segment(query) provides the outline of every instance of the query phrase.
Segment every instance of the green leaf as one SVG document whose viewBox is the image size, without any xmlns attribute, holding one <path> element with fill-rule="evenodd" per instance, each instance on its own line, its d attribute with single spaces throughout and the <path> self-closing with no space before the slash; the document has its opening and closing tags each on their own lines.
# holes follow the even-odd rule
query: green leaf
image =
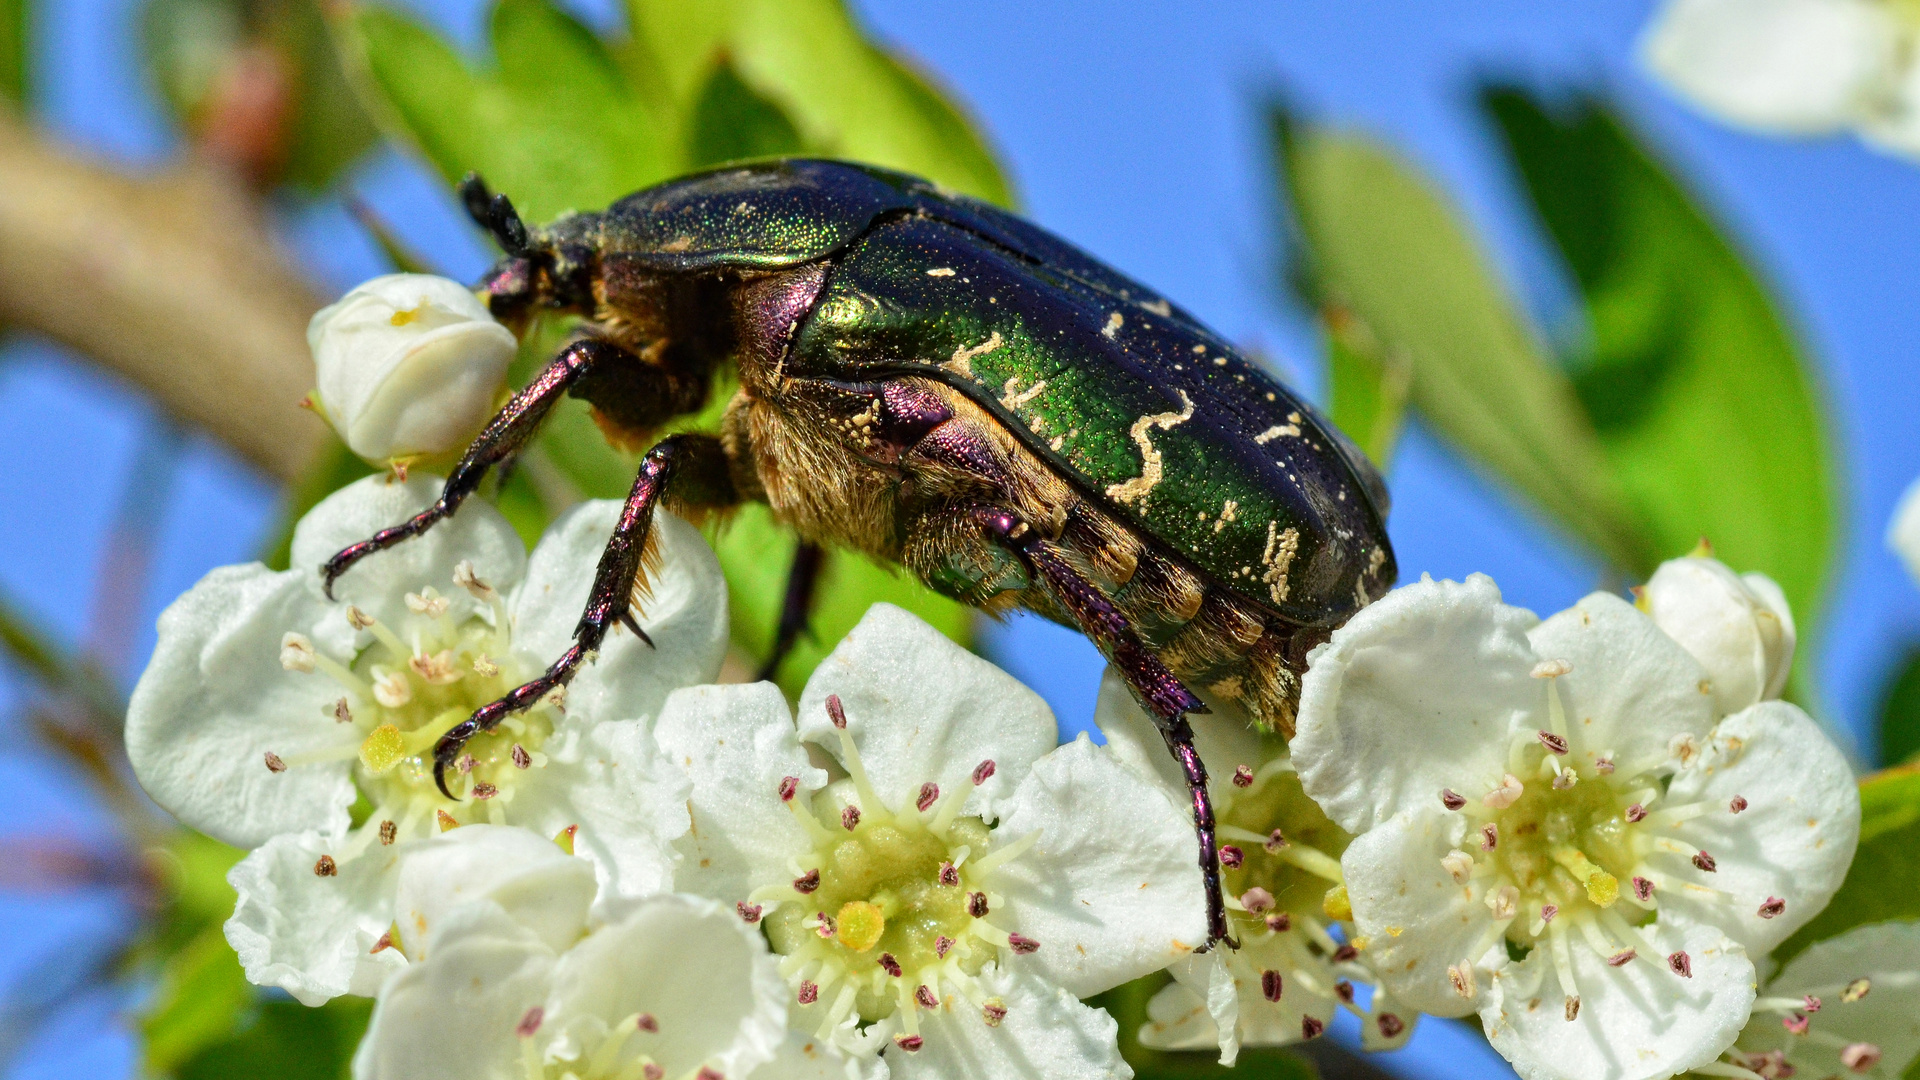
<svg viewBox="0 0 1920 1080">
<path fill-rule="evenodd" d="M 1587 95 L 1551 105 L 1519 89 L 1497 87 L 1483 91 L 1483 105 L 1502 135 L 1515 172 L 1585 301 L 1585 346 L 1571 362 L 1576 390 L 1599 436 L 1608 464 L 1660 556 L 1679 555 L 1707 536 L 1718 557 L 1741 571 L 1763 571 L 1779 583 L 1803 625 L 1813 625 L 1830 568 L 1836 525 L 1835 457 L 1816 380 L 1774 301 L 1741 252 L 1675 175 L 1605 102 Z"/>
<path fill-rule="evenodd" d="M 1336 310 L 1323 312 L 1323 326 L 1328 358 L 1331 419 L 1383 470 L 1387 467 L 1403 423 L 1411 381 L 1411 369 L 1403 354 L 1386 351 L 1362 322 L 1337 318 Z"/>
<path fill-rule="evenodd" d="M 1898 765 L 1920 756 L 1920 646 L 1911 646 L 1907 651 L 1895 676 L 1888 686 L 1883 696 L 1878 725 L 1878 760 L 1884 765 Z"/>
<path fill-rule="evenodd" d="M 688 168 L 697 169 L 739 160 L 800 154 L 806 149 L 799 134 L 782 109 L 741 80 L 730 60 L 723 56 L 716 63 L 687 118 L 686 151 Z"/>
<path fill-rule="evenodd" d="M 341 997 L 313 1009 L 288 1000 L 269 1001 L 260 1005 L 251 1022 L 233 1038 L 211 1045 L 176 1068 L 174 1080 L 254 1080 L 263 1076 L 282 1080 L 347 1080 L 351 1075 L 351 1058 L 370 1017 L 373 1002 L 367 998 Z"/>
<path fill-rule="evenodd" d="M 813 151 L 916 173 L 952 189 L 1003 205 L 1012 205 L 1012 194 L 984 140 L 950 100 L 898 57 L 870 41 L 841 0 L 735 0 L 728 43 L 743 78 L 784 107 Z"/>
<path fill-rule="evenodd" d="M 0 99 L 18 106 L 30 101 L 31 77 L 33 7 L 30 0 L 0 0 Z"/>
<path fill-rule="evenodd" d="M 1403 358 L 1410 375 L 1409 398 L 1438 432 L 1498 474 L 1607 560 L 1622 568 L 1649 567 L 1653 550 L 1613 483 L 1598 439 L 1564 374 L 1543 357 L 1540 346 L 1454 207 L 1433 183 L 1394 153 L 1367 137 L 1300 124 L 1277 105 L 1269 113 L 1288 195 L 1302 286 L 1325 322 L 1378 342 L 1378 355 Z"/>
<path fill-rule="evenodd" d="M 260 558 L 271 570 L 288 569 L 294 527 L 305 513 L 334 491 L 378 470 L 358 457 L 329 429 L 324 446 L 315 455 L 302 477 L 288 489 L 278 516 L 278 524 L 270 541 L 263 546 Z"/>
<path fill-rule="evenodd" d="M 379 131 L 351 85 L 344 61 L 318 4 L 310 0 L 293 0 L 287 3 L 269 5 L 276 14 L 268 24 L 274 40 L 292 62 L 296 98 L 281 181 L 311 193 L 322 193 L 379 142 Z"/>
<path fill-rule="evenodd" d="M 1136 1080 L 1206 1080 L 1212 1078 L 1246 1080 L 1319 1080 L 1319 1071 L 1313 1063 L 1291 1051 L 1265 1048 L 1243 1048 L 1233 1069 L 1219 1066 L 1216 1052 L 1168 1052 L 1152 1050 L 1140 1044 L 1136 1035 L 1146 1021 L 1148 1001 L 1172 979 L 1163 971 L 1123 985 L 1088 1000 L 1088 1004 L 1107 1010 L 1118 1023 L 1121 1054 L 1135 1072 Z"/>
<path fill-rule="evenodd" d="M 341 25 L 358 47 L 371 83 L 400 132 L 411 138 L 451 184 L 470 171 L 479 171 L 495 190 L 508 193 L 527 220 L 541 223 L 572 209 L 595 209 L 671 175 L 676 165 L 650 103 L 638 93 L 605 45 L 586 27 L 545 0 L 501 0 L 494 9 L 491 34 L 498 69 L 476 73 L 439 37 L 406 17 L 382 8 L 360 9 Z"/>
<path fill-rule="evenodd" d="M 208 1047 L 232 1038 L 256 1002 L 256 991 L 246 980 L 234 951 L 226 941 L 222 924 L 233 912 L 236 896 L 225 875 L 245 853 L 197 833 L 181 830 L 162 849 L 167 904 L 161 917 L 151 925 L 142 951 L 159 959 L 158 976 L 140 1022 L 147 1072 L 165 1076 Z"/>
<path fill-rule="evenodd" d="M 1862 825 L 1858 850 L 1843 884 L 1827 907 L 1776 951 L 1775 958 L 1783 963 L 1812 943 L 1838 935 L 1856 926 L 1886 921 L 1920 919 L 1920 850 L 1920 765 L 1892 768 L 1868 777 L 1861 782 Z"/>
</svg>

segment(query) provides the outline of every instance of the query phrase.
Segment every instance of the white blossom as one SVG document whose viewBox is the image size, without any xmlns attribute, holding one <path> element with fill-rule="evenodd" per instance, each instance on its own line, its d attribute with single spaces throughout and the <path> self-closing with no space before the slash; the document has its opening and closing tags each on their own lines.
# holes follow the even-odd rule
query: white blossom
<svg viewBox="0 0 1920 1080">
<path fill-rule="evenodd" d="M 1699 662 L 1712 682 L 1716 708 L 1724 715 L 1781 695 L 1789 675 L 1796 643 L 1795 624 L 1781 588 L 1767 576 L 1757 573 L 1738 574 L 1703 551 L 1662 563 L 1640 591 L 1638 607 Z"/>
<path fill-rule="evenodd" d="M 313 402 L 357 455 L 376 461 L 440 454 L 463 447 L 497 408 L 517 342 L 512 332 L 494 320 L 484 304 L 461 283 L 428 274 L 393 274 L 371 279 L 313 316 L 307 335 L 316 368 L 317 391 Z"/>
<path fill-rule="evenodd" d="M 668 886 L 675 856 L 670 841 L 687 829 L 686 781 L 660 754 L 648 726 L 671 690 L 715 677 L 727 642 L 724 583 L 712 552 L 691 527 L 665 514 L 655 520 L 661 564 L 640 619 L 654 645 L 618 629 L 571 685 L 563 710 L 553 697 L 470 742 L 448 780 L 459 801 L 449 801 L 433 786 L 432 749 L 442 732 L 541 670 L 569 645 L 601 549 L 621 508 L 617 502 L 587 502 L 557 520 L 529 559 L 518 536 L 497 511 L 476 499 L 422 537 L 368 558 L 336 582 L 337 603 L 324 597 L 315 567 L 335 551 L 423 508 L 438 493 L 439 479 L 419 474 L 403 484 L 372 477 L 335 493 L 299 522 L 289 571 L 275 573 L 258 564 L 216 569 L 162 614 L 156 651 L 130 702 L 126 741 L 137 776 L 155 800 L 193 828 L 252 851 L 229 875 L 240 900 L 226 931 L 252 979 L 314 1004 L 341 993 L 369 994 L 418 941 L 394 906 L 404 863 L 456 826 L 484 823 L 525 826 L 587 855 L 606 897 L 638 895 Z M 348 810 L 358 799 L 370 809 L 357 827 Z"/>
<path fill-rule="evenodd" d="M 1753 1017 L 1724 1061 L 1697 1071 L 1748 1079 L 1785 1080 L 1797 1074 L 1807 1080 L 1859 1076 L 1890 1080 L 1902 1077 L 1920 1054 L 1920 922 L 1891 922 L 1861 926 L 1814 944 L 1793 958 L 1762 990 Z"/>
<path fill-rule="evenodd" d="M 1888 545 L 1903 561 L 1914 580 L 1920 583 L 1920 480 L 1915 480 L 1904 492 L 1889 523 L 1886 539 Z"/>
<path fill-rule="evenodd" d="M 1843 879 L 1858 839 L 1858 793 L 1842 756 L 1794 705 L 1769 700 L 1722 718 L 1701 666 L 1649 619 L 1618 597 L 1597 593 L 1546 621 L 1502 603 L 1494 583 L 1478 574 L 1464 583 L 1425 581 L 1399 589 L 1362 611 L 1311 655 L 1292 752 L 1305 791 L 1355 837 L 1341 858 L 1356 927 L 1394 998 L 1437 1016 L 1478 1012 L 1490 1040 L 1526 1080 L 1652 1080 L 1712 1062 L 1735 1040 L 1753 1005 L 1755 956 L 1762 956 L 1823 908 Z"/>
<path fill-rule="evenodd" d="M 814 673 L 800 700 L 798 726 L 772 685 L 696 687 L 672 695 L 656 728 L 660 743 L 692 779 L 691 825 L 674 887 L 736 905 L 742 918 L 764 926 L 792 992 L 792 1027 L 862 1054 L 882 1051 L 895 1077 L 1045 1077 L 1054 1080 L 1126 1076 L 1112 1019 L 1077 1000 L 1167 966 L 1204 940 L 1204 907 L 1190 823 L 1178 804 L 1084 738 L 1059 747 L 1053 716 L 1036 694 L 899 608 L 877 604 Z"/>
<path fill-rule="evenodd" d="M 1909 156 L 1920 155 L 1920 64 L 1916 64 L 1916 45 L 1920 43 L 1920 19 L 1908 6 L 1889 0 L 1669 0 L 1643 34 L 1639 50 L 1648 69 L 1687 101 L 1724 121 L 1760 131 L 1804 135 L 1853 130 L 1872 143 Z"/>
<path fill-rule="evenodd" d="M 1289 755 L 1276 737 L 1259 735 L 1245 715 L 1225 702 L 1209 701 L 1213 713 L 1193 719 L 1196 747 L 1210 765 L 1209 784 L 1221 844 L 1233 847 L 1239 866 L 1222 870 L 1231 929 L 1241 948 L 1185 958 L 1170 968 L 1176 979 L 1149 1002 L 1147 1023 L 1137 1034 L 1143 1045 L 1172 1051 L 1219 1047 L 1222 1065 L 1232 1065 L 1241 1046 L 1280 1046 L 1320 1037 L 1342 1007 L 1358 1016 L 1366 1049 L 1391 1049 L 1410 1039 L 1417 1013 L 1396 1006 L 1367 966 L 1369 954 L 1354 937 L 1339 857 L 1352 838 L 1303 793 Z M 1094 714 L 1113 754 L 1176 800 L 1185 800 L 1188 788 L 1156 728 L 1116 670 L 1107 670 Z"/>
</svg>

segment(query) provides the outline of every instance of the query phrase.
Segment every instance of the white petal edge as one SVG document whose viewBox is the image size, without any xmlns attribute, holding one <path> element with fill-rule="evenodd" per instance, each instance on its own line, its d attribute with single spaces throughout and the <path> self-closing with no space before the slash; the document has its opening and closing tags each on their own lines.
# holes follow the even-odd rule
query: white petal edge
<svg viewBox="0 0 1920 1080">
<path fill-rule="evenodd" d="M 852 734 L 877 794 L 894 806 L 911 803 L 923 783 L 933 781 L 945 792 L 957 789 L 983 760 L 994 759 L 997 772 L 969 799 L 969 812 L 992 818 L 1032 763 L 1059 743 L 1057 722 L 1042 698 L 1008 674 L 957 645 L 922 620 L 897 606 L 877 602 L 814 672 L 801 695 L 797 714 L 801 738 L 840 758 L 840 744 L 824 707 L 828 694 L 840 696 Z"/>
<path fill-rule="evenodd" d="M 402 970 L 384 987 L 366 1033 L 353 1059 L 354 1080 L 525 1080 L 516 1029 L 529 1010 L 545 1002 L 555 958 L 539 937 L 494 905 L 482 902 L 460 909 L 441 927 L 433 960 Z"/>
<path fill-rule="evenodd" d="M 731 903 L 743 900 L 756 886 L 790 878 L 789 861 L 813 847 L 809 836 L 777 794 L 783 777 L 798 778 L 797 799 L 807 799 L 828 782 L 825 772 L 812 766 L 798 740 L 784 697 L 773 683 L 713 685 L 681 689 L 668 698 L 655 729 L 655 737 L 671 762 L 691 779 L 691 830 L 675 842 L 681 857 L 675 876 L 675 888 Z"/>
<path fill-rule="evenodd" d="M 924 1046 L 913 1054 L 891 1046 L 885 1054 L 895 1080 L 1122 1080 L 1133 1075 L 1119 1053 L 1117 1023 L 1105 1012 L 1082 1003 L 1070 993 L 1020 969 L 989 965 L 977 978 L 985 994 L 999 998 L 1008 1011 L 998 1027 L 988 1027 L 977 1004 L 950 993 L 940 1009 L 926 1014 L 921 1021 Z"/>
<path fill-rule="evenodd" d="M 789 992 L 758 929 L 743 923 L 730 908 L 702 898 L 666 893 L 630 903 L 624 912 L 565 953 L 554 968 L 551 1002 L 556 1039 L 547 1047 L 548 1060 L 568 1060 L 593 1053 L 612 1026 L 638 1013 L 653 1013 L 659 1030 L 646 1035 L 645 1050 L 673 1076 L 685 1076 L 706 1065 L 726 1076 L 742 1076 L 774 1058 L 786 1036 L 786 1003 Z"/>
<path fill-rule="evenodd" d="M 1691 959 L 1692 978 L 1682 979 L 1658 965 L 1638 961 L 1616 968 L 1582 942 L 1574 942 L 1569 953 L 1581 1002 L 1577 1018 L 1569 1023 L 1564 1016 L 1564 994 L 1544 949 L 1537 949 L 1523 962 L 1508 965 L 1493 982 L 1480 1016 L 1490 1042 L 1513 1066 L 1523 1080 L 1660 1080 L 1714 1060 L 1732 1043 L 1750 1013 L 1754 998 L 1754 968 L 1741 948 L 1711 927 L 1688 927 L 1683 937 L 1676 929 L 1656 924 L 1642 930 L 1662 949 L 1686 949 Z"/>
<path fill-rule="evenodd" d="M 660 561 L 635 615 L 652 646 L 618 625 L 609 632 L 596 659 L 583 669 L 568 688 L 568 710 L 596 720 L 651 720 L 673 690 L 716 680 L 727 646 L 729 632 L 725 581 L 714 553 L 695 528 L 667 512 L 656 513 L 650 538 Z M 542 669 L 571 646 L 599 561 L 623 506 L 618 500 L 595 500 L 576 505 L 554 521 L 530 557 L 525 580 L 510 602 L 515 621 L 515 649 Z"/>
<path fill-rule="evenodd" d="M 314 1007 L 340 995 L 372 996 L 389 973 L 406 965 L 402 954 L 393 950 L 369 951 L 392 924 L 394 893 L 406 844 L 372 848 L 356 858 L 339 861 L 335 876 L 317 877 L 314 867 L 321 856 L 339 850 L 339 839 L 314 832 L 276 835 L 230 870 L 227 879 L 238 894 L 236 910 L 223 929 L 251 983 L 282 988 L 304 1004 Z"/>
<path fill-rule="evenodd" d="M 275 573 L 257 563 L 215 569 L 162 612 L 155 652 L 130 698 L 126 724 L 127 752 L 137 778 L 153 800 L 188 825 L 234 846 L 255 847 L 277 834 L 303 831 L 344 832 L 355 793 L 346 760 L 269 771 L 265 756 L 269 751 L 284 758 L 337 747 L 344 737 L 338 725 L 323 717 L 323 709 L 340 696 L 340 687 L 323 675 L 286 671 L 279 662 L 282 635 L 290 630 L 308 633 L 327 611 L 296 572 Z M 351 659 L 343 634 L 339 641 L 314 640 L 317 650 L 343 663 Z"/>
<path fill-rule="evenodd" d="M 1727 122 L 1754 129 L 1795 134 L 1815 134 L 1841 129 L 1862 118 L 1893 76 L 1900 43 L 1896 19 L 1884 6 L 1860 0 L 1672 0 L 1648 27 L 1639 45 L 1643 63 L 1673 90 L 1703 110 Z"/>
<path fill-rule="evenodd" d="M 1479 998 L 1464 998 L 1455 990 L 1448 968 L 1470 962 L 1475 970 L 1475 987 L 1484 993 L 1491 970 L 1506 961 L 1502 939 L 1488 937 L 1494 922 L 1486 902 L 1486 880 L 1454 881 L 1440 860 L 1462 846 L 1467 820 L 1437 808 L 1404 812 L 1355 839 L 1345 850 L 1341 862 L 1358 936 L 1368 939 L 1367 960 L 1394 998 L 1413 1009 L 1442 1017 L 1460 1017 L 1475 1010 Z"/>
<path fill-rule="evenodd" d="M 1163 793 L 1141 787 L 1138 774 L 1114 761 L 1084 735 L 1041 758 L 1016 789 L 995 838 L 1004 844 L 1038 829 L 1041 835 L 1033 848 L 995 873 L 994 884 L 1005 898 L 1003 926 L 1041 942 L 1039 951 L 1010 961 L 1084 998 L 1163 968 L 1187 955 L 1205 940 L 1205 898 L 1197 863 L 1198 849 L 1190 818 Z"/>
<path fill-rule="evenodd" d="M 1310 656 L 1291 750 L 1304 788 L 1336 823 L 1356 835 L 1410 806 L 1437 805 L 1443 787 L 1479 784 L 1482 790 L 1460 790 L 1471 798 L 1499 779 L 1511 731 L 1540 727 L 1546 703 L 1541 683 L 1529 676 L 1537 660 L 1525 634 L 1539 621 L 1532 613 L 1504 604 L 1492 580 L 1476 573 L 1464 583 L 1425 580 L 1395 590 L 1358 613 Z"/>
<path fill-rule="evenodd" d="M 1769 700 L 1727 718 L 1714 729 L 1708 756 L 1674 776 L 1667 793 L 1670 804 L 1708 803 L 1710 812 L 1666 831 L 1711 853 L 1717 864 L 1713 874 L 1701 874 L 1677 855 L 1661 855 L 1669 872 L 1732 895 L 1730 900 L 1703 901 L 1691 898 L 1685 889 L 1669 890 L 1659 898 L 1663 914 L 1716 925 L 1755 955 L 1764 955 L 1823 910 L 1845 878 L 1858 843 L 1861 815 L 1858 787 L 1846 760 L 1814 721 L 1793 704 Z M 1785 911 L 1769 920 L 1758 915 L 1761 905 L 1771 899 L 1786 900 Z M 1738 815 L 1728 808 L 1736 795 L 1748 801 Z"/>
</svg>

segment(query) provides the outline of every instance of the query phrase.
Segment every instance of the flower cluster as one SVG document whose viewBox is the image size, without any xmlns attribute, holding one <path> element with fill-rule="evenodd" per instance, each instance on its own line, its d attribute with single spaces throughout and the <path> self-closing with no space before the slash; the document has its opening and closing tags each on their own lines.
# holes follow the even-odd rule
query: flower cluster
<svg viewBox="0 0 1920 1080">
<path fill-rule="evenodd" d="M 794 707 L 773 684 L 717 684 L 728 637 L 726 589 L 715 556 L 691 525 L 657 515 L 642 603 L 573 682 L 466 744 L 439 792 L 432 753 L 441 736 L 566 649 L 620 504 L 586 502 L 557 519 L 530 555 L 499 513 L 477 500 L 424 536 L 366 561 L 328 597 L 314 568 L 334 551 L 427 506 L 441 482 L 397 470 L 336 491 L 298 524 L 288 572 L 252 565 L 218 569 L 169 608 L 128 714 L 128 753 L 146 790 L 185 823 L 250 851 L 228 877 L 239 897 L 226 931 L 249 978 L 313 1005 L 343 993 L 378 997 L 353 1069 L 358 1079 L 723 1080 L 728 1077 L 1128 1077 L 1115 1020 L 1083 1000 L 1143 976 L 1162 978 L 1137 1039 L 1148 1047 L 1219 1052 L 1319 1039 L 1348 1013 L 1369 1050 L 1404 1045 L 1422 1015 L 1477 1018 L 1525 1080 L 1659 1080 L 1686 1071 L 1757 1080 L 1858 1075 L 1895 1080 L 1920 1049 L 1920 926 L 1865 926 L 1797 953 L 1759 990 L 1773 951 L 1826 906 L 1847 874 L 1861 822 L 1850 768 L 1812 719 L 1780 699 L 1795 648 L 1795 624 L 1778 587 L 1698 553 L 1663 565 L 1630 602 L 1601 592 L 1546 620 L 1505 604 L 1490 579 L 1410 584 L 1369 605 L 1311 654 L 1290 745 L 1219 702 L 1195 734 L 1211 778 L 1233 947 L 1196 952 L 1207 931 L 1184 780 L 1122 678 L 1108 672 L 1095 717 L 1107 741 L 1059 743 L 1054 716 L 1035 693 L 901 609 L 878 604 L 816 669 Z M 485 375 L 490 323 L 434 282 L 378 281 L 316 320 L 316 351 L 337 335 L 348 358 L 448 349 Z M 349 434 L 406 428 L 346 381 L 328 396 Z"/>
</svg>

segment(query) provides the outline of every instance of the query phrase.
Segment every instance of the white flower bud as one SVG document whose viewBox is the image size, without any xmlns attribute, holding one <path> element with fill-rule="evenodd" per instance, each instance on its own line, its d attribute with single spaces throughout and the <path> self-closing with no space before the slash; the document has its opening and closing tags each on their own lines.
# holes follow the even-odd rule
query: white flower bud
<svg viewBox="0 0 1920 1080">
<path fill-rule="evenodd" d="M 1762 700 L 1778 698 L 1785 686 L 1796 642 L 1795 623 L 1780 587 L 1768 577 L 1757 573 L 1739 575 L 1712 557 L 1693 555 L 1663 562 L 1643 589 L 1640 604 L 1660 629 L 1678 642 L 1704 667 L 1711 682 L 1716 706 L 1724 715 L 1736 712 Z"/>
<path fill-rule="evenodd" d="M 1903 561 L 1916 582 L 1920 582 L 1920 480 L 1916 480 L 1908 487 L 1899 500 L 1889 525 L 1886 540 L 1887 544 Z"/>
<path fill-rule="evenodd" d="M 308 328 L 308 340 L 316 366 L 318 406 L 356 455 L 375 461 L 445 452 L 460 446 L 480 429 L 493 410 L 517 345 L 514 334 L 493 320 L 485 306 L 460 283 L 430 275 L 396 274 L 371 279 L 315 315 Z"/>
</svg>

